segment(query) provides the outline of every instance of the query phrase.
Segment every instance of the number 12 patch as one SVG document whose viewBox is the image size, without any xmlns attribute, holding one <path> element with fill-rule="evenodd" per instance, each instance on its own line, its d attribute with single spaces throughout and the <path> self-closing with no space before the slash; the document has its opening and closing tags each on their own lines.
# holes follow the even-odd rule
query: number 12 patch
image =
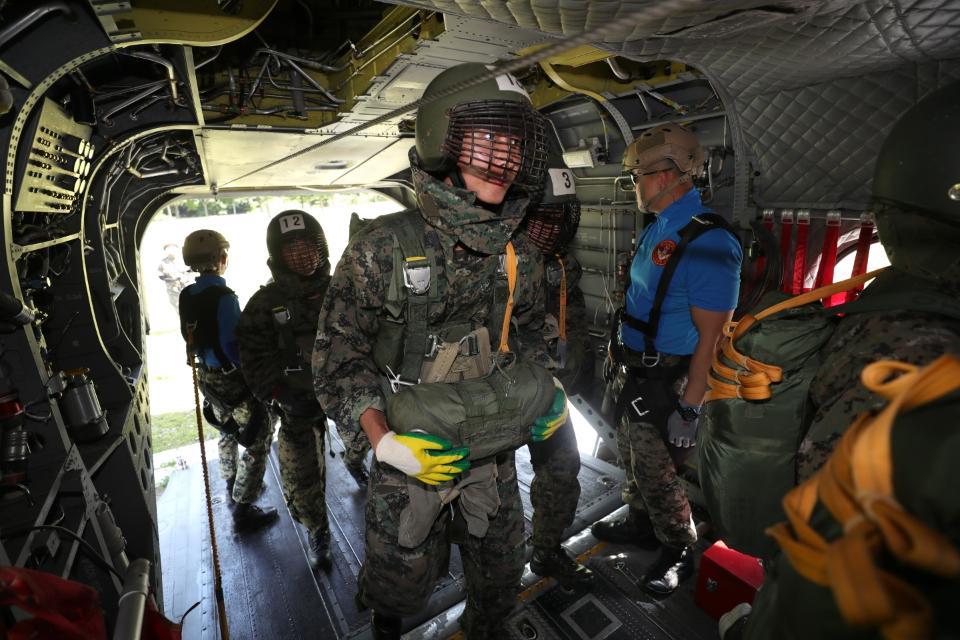
<svg viewBox="0 0 960 640">
<path fill-rule="evenodd" d="M 305 230 L 305 222 L 303 216 L 299 214 L 292 214 L 280 218 L 279 222 L 281 233 L 285 233 L 296 230 Z"/>
</svg>

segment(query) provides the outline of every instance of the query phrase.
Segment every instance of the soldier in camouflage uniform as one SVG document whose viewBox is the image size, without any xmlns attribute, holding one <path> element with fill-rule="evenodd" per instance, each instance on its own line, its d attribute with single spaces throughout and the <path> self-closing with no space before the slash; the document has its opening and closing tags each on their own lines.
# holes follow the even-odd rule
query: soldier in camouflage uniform
<svg viewBox="0 0 960 640">
<path fill-rule="evenodd" d="M 378 218 L 352 239 L 336 269 L 320 315 L 314 358 L 315 387 L 320 401 L 337 423 L 363 429 L 375 450 L 366 509 L 366 558 L 358 579 L 360 601 L 372 609 L 374 638 L 399 638 L 402 618 L 416 613 L 425 605 L 437 580 L 447 572 L 451 541 L 459 543 L 466 577 L 467 599 L 461 625 L 469 639 L 506 637 L 505 621 L 514 605 L 523 566 L 524 520 L 512 450 L 496 455 L 494 489 L 500 505 L 482 538 L 463 531 L 461 509 L 442 510 L 423 542 L 413 548 L 400 546 L 401 513 L 410 503 L 412 490 L 453 479 L 466 469 L 469 451 L 426 433 L 395 434 L 386 422 L 384 381 L 389 374 L 393 385 L 415 384 L 436 338 L 448 344 L 464 331 L 487 330 L 495 347 L 504 318 L 493 307 L 507 307 L 504 293 L 511 268 L 500 264 L 516 263 L 510 350 L 525 360 L 547 364 L 548 358 L 541 335 L 544 313 L 542 264 L 525 236 L 516 233 L 530 198 L 519 186 L 538 187 L 545 161 L 543 117 L 534 111 L 522 86 L 511 76 L 501 75 L 465 91 L 421 105 L 417 119 L 416 149 L 411 151 L 411 170 L 420 209 Z M 432 96 L 465 79 L 488 73 L 482 64 L 464 64 L 446 70 L 428 86 L 424 96 Z M 535 424 L 550 426 L 533 436 L 545 439 L 563 424 L 565 410 Z M 419 256 L 400 249 L 413 236 L 425 252 Z M 421 323 L 426 324 L 426 345 L 415 344 Z M 395 303 L 402 289 L 406 293 L 407 304 Z M 412 361 L 417 371 L 404 376 Z M 392 355 L 403 351 L 400 365 Z M 427 304 L 415 310 L 413 300 Z"/>
<path fill-rule="evenodd" d="M 314 394 L 310 364 L 317 318 L 330 278 L 330 265 L 324 232 L 315 218 L 301 210 L 287 210 L 275 216 L 267 226 L 268 265 L 274 278 L 253 295 L 244 309 L 237 330 L 242 371 L 252 392 L 262 401 L 273 406 L 280 419 L 278 438 L 281 482 L 285 499 L 292 516 L 308 529 L 310 562 L 314 567 L 329 570 L 331 563 L 329 548 L 330 538 L 325 501 L 325 447 L 326 417 Z"/>
<path fill-rule="evenodd" d="M 226 497 L 233 510 L 234 522 L 238 529 L 251 529 L 272 523 L 279 517 L 275 509 L 270 507 L 263 509 L 252 503 L 261 490 L 269 448 L 273 433 L 266 408 L 250 392 L 239 370 L 239 353 L 234 331 L 241 314 L 237 297 L 226 285 L 222 275 L 227 268 L 229 243 L 220 233 L 209 230 L 199 230 L 188 235 L 183 246 L 183 262 L 201 274 L 194 283 L 184 288 L 180 296 L 181 331 L 188 343 L 188 358 L 197 360 L 199 384 L 205 400 L 205 414 L 209 421 L 221 431 L 219 446 L 220 472 L 226 483 Z M 238 462 L 238 436 L 242 436 L 246 446 Z"/>
<path fill-rule="evenodd" d="M 724 323 L 730 320 L 737 301 L 742 250 L 729 225 L 705 208 L 691 180 L 703 172 L 703 151 L 695 135 L 677 124 L 666 124 L 645 131 L 626 150 L 623 167 L 632 175 L 639 209 L 657 213 L 656 221 L 644 230 L 631 265 L 631 279 L 617 332 L 611 340 L 613 375 L 607 375 L 616 404 L 617 444 L 626 475 L 623 498 L 630 508 L 627 518 L 617 522 L 597 522 L 591 530 L 598 539 L 655 547 L 661 545 L 659 557 L 640 580 L 644 589 L 658 595 L 668 595 L 693 572 L 693 546 L 697 539 L 690 506 L 677 472 L 695 445 L 700 406 L 707 390 L 707 375 Z"/>
<path fill-rule="evenodd" d="M 567 252 L 567 245 L 577 231 L 580 213 L 572 172 L 564 165 L 556 136 L 548 134 L 548 167 L 542 199 L 529 212 L 523 226 L 524 234 L 539 249 L 544 265 L 544 287 L 547 312 L 544 337 L 550 349 L 553 369 L 568 395 L 576 395 L 592 376 L 593 360 L 590 352 L 584 296 L 578 285 L 583 271 L 576 259 Z M 574 560 L 561 547 L 563 532 L 574 520 L 581 490 L 579 482 L 580 456 L 572 423 L 568 422 L 549 441 L 529 444 L 534 475 L 530 489 L 533 517 L 531 570 L 539 575 L 554 577 L 566 585 L 590 586 L 594 579 L 592 571 Z"/>
<path fill-rule="evenodd" d="M 865 290 L 823 349 L 824 359 L 811 385 L 810 397 L 815 409 L 813 421 L 800 446 L 798 458 L 798 482 L 808 479 L 823 465 L 855 416 L 878 406 L 879 399 L 859 383 L 860 372 L 866 364 L 884 358 L 923 366 L 947 352 L 960 353 L 960 311 L 955 301 L 960 291 L 960 261 L 955 257 L 960 241 L 956 225 L 960 215 L 960 174 L 955 168 L 956 141 L 959 127 L 947 117 L 941 130 L 923 118 L 918 107 L 893 130 L 879 156 L 874 184 L 876 225 L 892 266 Z M 929 104 L 928 110 L 943 109 L 958 118 L 958 103 L 947 100 L 948 92 L 942 92 L 939 105 Z M 960 91 L 954 84 L 951 95 L 955 97 Z M 936 149 L 929 148 L 936 139 Z"/>
</svg>

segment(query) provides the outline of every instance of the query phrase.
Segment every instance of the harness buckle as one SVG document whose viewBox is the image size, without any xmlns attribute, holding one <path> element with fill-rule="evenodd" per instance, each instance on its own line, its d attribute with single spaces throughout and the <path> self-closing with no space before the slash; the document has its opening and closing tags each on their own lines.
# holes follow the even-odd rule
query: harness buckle
<svg viewBox="0 0 960 640">
<path fill-rule="evenodd" d="M 459 346 L 460 356 L 472 356 L 478 354 L 480 351 L 479 341 L 475 333 L 469 333 L 459 340 Z"/>
<path fill-rule="evenodd" d="M 427 343 L 424 355 L 427 358 L 431 358 L 435 357 L 442 343 L 441 339 L 434 334 L 427 335 Z"/>
<path fill-rule="evenodd" d="M 392 393 L 397 393 L 401 388 L 415 385 L 419 383 L 419 381 L 415 382 L 406 381 L 401 378 L 399 374 L 394 373 L 392 369 L 386 364 L 387 374 L 387 379 L 391 389 Z"/>
<path fill-rule="evenodd" d="M 650 411 L 643 402 L 643 396 L 639 396 L 630 402 L 632 407 L 636 413 L 638 417 L 642 417 L 650 413 Z M 640 406 L 637 404 L 640 403 Z"/>
<path fill-rule="evenodd" d="M 284 367 L 283 375 L 289 375 L 294 373 L 298 373 L 303 371 L 303 366 L 291 367 Z"/>
<path fill-rule="evenodd" d="M 409 291 L 415 295 L 422 295 L 428 292 L 430 288 L 431 278 L 431 272 L 430 265 L 426 257 L 416 257 L 406 258 L 403 267 L 403 272 L 404 284 Z"/>
<path fill-rule="evenodd" d="M 281 326 L 286 325 L 290 321 L 291 317 L 289 310 L 283 306 L 279 306 L 272 309 L 273 317 L 276 323 Z"/>
<path fill-rule="evenodd" d="M 651 355 L 644 351 L 641 357 L 641 365 L 645 367 L 650 368 L 657 366 L 660 362 L 661 354 L 658 352 L 651 356 Z"/>
</svg>

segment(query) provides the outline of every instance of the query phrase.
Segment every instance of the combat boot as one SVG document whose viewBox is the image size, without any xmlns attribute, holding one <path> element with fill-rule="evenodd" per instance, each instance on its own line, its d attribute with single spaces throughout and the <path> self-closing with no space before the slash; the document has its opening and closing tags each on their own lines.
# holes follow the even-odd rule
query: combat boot
<svg viewBox="0 0 960 640">
<path fill-rule="evenodd" d="M 279 516 L 276 509 L 271 507 L 262 508 L 252 503 L 237 503 L 233 512 L 234 527 L 238 530 L 252 530 L 273 524 L 277 520 Z"/>
<path fill-rule="evenodd" d="M 553 577 L 562 585 L 568 587 L 589 587 L 593 584 L 595 577 L 591 570 L 571 557 L 561 545 L 552 548 L 546 547 L 535 547 L 530 562 L 531 571 L 542 577 Z"/>
<path fill-rule="evenodd" d="M 592 534 L 599 540 L 617 544 L 630 544 L 646 549 L 654 549 L 659 545 L 652 523 L 647 513 L 630 507 L 627 515 L 623 518 L 609 522 L 601 521 L 595 522 L 591 528 Z"/>
<path fill-rule="evenodd" d="M 402 618 L 394 616 L 389 616 L 373 611 L 372 616 L 371 628 L 373 640 L 400 640 L 401 636 Z"/>
<path fill-rule="evenodd" d="M 235 478 L 231 478 L 226 481 L 225 501 L 228 507 L 232 508 L 237 504 L 233 498 L 233 491 L 235 484 Z"/>
<path fill-rule="evenodd" d="M 309 535 L 308 554 L 309 561 L 313 569 L 320 569 L 326 573 L 332 568 L 332 560 L 330 550 L 330 537 L 329 530 L 319 530 Z"/>
<path fill-rule="evenodd" d="M 646 571 L 641 579 L 641 583 L 645 590 L 655 595 L 664 596 L 671 594 L 683 580 L 693 575 L 694 569 L 693 546 L 687 546 L 678 548 L 665 545 L 653 565 Z"/>
<path fill-rule="evenodd" d="M 365 469 L 362 461 L 356 464 L 344 463 L 348 472 L 353 478 L 361 489 L 366 489 L 368 482 L 368 474 Z"/>
</svg>

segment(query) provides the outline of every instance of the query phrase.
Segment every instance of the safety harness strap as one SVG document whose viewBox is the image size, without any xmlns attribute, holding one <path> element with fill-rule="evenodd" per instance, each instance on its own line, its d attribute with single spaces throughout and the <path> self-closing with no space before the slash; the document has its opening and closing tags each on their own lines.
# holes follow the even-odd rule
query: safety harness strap
<svg viewBox="0 0 960 640">
<path fill-rule="evenodd" d="M 718 228 L 725 230 L 736 238 L 736 234 L 732 227 L 722 216 L 712 213 L 702 213 L 693 217 L 690 222 L 679 231 L 680 242 L 670 255 L 661 275 L 647 322 L 628 315 L 625 309 L 621 313 L 621 321 L 628 326 L 644 334 L 645 342 L 645 354 L 650 355 L 657 353 L 655 342 L 659 328 L 662 306 L 667 294 L 671 282 L 687 246 L 703 234 L 713 229 Z"/>
<path fill-rule="evenodd" d="M 508 340 L 513 308 L 517 277 L 517 257 L 512 242 L 508 242 L 506 246 L 505 265 L 508 287 L 502 326 L 500 334 L 499 350 L 502 354 L 510 351 Z"/>
</svg>

